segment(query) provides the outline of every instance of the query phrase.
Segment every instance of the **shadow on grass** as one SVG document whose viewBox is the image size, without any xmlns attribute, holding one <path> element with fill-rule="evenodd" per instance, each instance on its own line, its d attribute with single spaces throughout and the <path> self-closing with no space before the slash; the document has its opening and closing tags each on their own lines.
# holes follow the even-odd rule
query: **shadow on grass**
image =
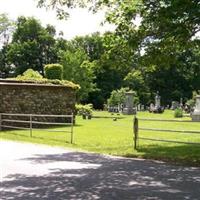
<svg viewBox="0 0 200 200">
<path fill-rule="evenodd" d="M 178 164 L 182 164 L 190 166 L 199 166 L 200 168 L 200 145 L 185 145 L 169 146 L 153 145 L 149 145 L 147 146 L 141 146 L 138 148 L 138 152 L 141 153 L 143 158 L 150 158 L 158 160 L 166 161 L 171 162 Z"/>
<path fill-rule="evenodd" d="M 8 132 L 8 134 L 16 136 L 19 136 L 23 138 L 23 137 L 27 139 L 29 139 L 30 143 L 31 141 L 31 139 L 37 139 L 41 140 L 46 141 L 46 144 L 50 143 L 47 141 L 49 141 L 65 144 L 71 144 L 70 139 L 71 141 L 70 135 L 69 138 L 65 139 L 59 139 L 46 137 L 36 136 L 35 136 L 33 131 L 32 135 L 33 133 L 32 138 L 29 133 L 28 131 L 27 134 L 20 134 L 20 133 L 18 130 L 17 133 L 9 131 L 9 130 L 6 131 L 3 132 Z M 72 144 L 73 145 L 75 145 L 74 140 Z"/>
<path fill-rule="evenodd" d="M 68 124 L 66 125 L 45 125 L 45 126 L 40 128 L 32 126 L 32 130 L 35 131 L 39 130 L 40 131 L 47 129 L 51 130 L 63 128 L 69 128 L 70 130 L 71 126 L 72 125 L 68 125 Z M 20 127 L 20 129 L 8 128 L 2 130 L 3 132 L 18 131 L 23 131 L 27 130 L 25 131 L 30 132 L 30 130 L 28 126 L 27 129 L 23 130 L 24 127 Z M 73 128 L 83 126 L 83 124 L 75 124 L 74 123 Z"/>
<path fill-rule="evenodd" d="M 30 134 L 29 131 L 26 131 L 28 132 L 23 134 L 18 131 L 20 130 L 15 130 L 17 131 L 17 133 L 13 132 L 16 131 L 12 129 L 13 130 L 3 130 L 3 133 L 5 133 L 9 134 L 23 137 L 30 138 Z M 1 132 L 0 131 L 0 133 L 1 133 Z"/>
<path fill-rule="evenodd" d="M 97 118 L 102 119 L 100 118 L 105 119 L 114 119 L 112 118 L 120 119 L 124 119 L 125 117 L 120 116 L 122 117 L 118 116 L 113 116 L 115 115 L 111 116 L 99 116 L 95 115 L 91 117 L 93 118 Z"/>
</svg>

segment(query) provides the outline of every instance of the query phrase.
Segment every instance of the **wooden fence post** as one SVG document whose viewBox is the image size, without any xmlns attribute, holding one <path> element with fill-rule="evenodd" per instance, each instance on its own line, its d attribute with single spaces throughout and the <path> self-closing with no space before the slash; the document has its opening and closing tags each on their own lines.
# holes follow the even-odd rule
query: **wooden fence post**
<svg viewBox="0 0 200 200">
<path fill-rule="evenodd" d="M 72 113 L 71 120 L 71 145 L 73 142 L 73 132 L 74 118 Z"/>
<path fill-rule="evenodd" d="M 0 112 L 0 132 L 2 129 L 2 114 Z"/>
<path fill-rule="evenodd" d="M 137 150 L 138 144 L 138 119 L 135 115 L 133 122 L 133 126 L 134 136 L 134 149 Z"/>
<path fill-rule="evenodd" d="M 32 114 L 30 114 L 30 137 L 32 137 Z"/>
</svg>

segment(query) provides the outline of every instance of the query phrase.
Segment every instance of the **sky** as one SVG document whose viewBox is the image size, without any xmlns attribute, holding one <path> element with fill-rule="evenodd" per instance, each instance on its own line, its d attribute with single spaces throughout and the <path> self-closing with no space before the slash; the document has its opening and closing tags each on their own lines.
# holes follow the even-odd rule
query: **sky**
<svg viewBox="0 0 200 200">
<path fill-rule="evenodd" d="M 82 36 L 98 31 L 102 33 L 109 30 L 111 31 L 114 30 L 114 26 L 107 24 L 103 27 L 100 25 L 104 18 L 104 12 L 102 11 L 94 15 L 94 14 L 90 13 L 85 9 L 74 9 L 70 11 L 70 18 L 67 20 L 57 20 L 55 11 L 46 11 L 46 9 L 42 8 L 37 8 L 37 4 L 35 0 L 0 0 L 0 13 L 7 13 L 9 18 L 12 19 L 16 20 L 18 16 L 34 17 L 40 20 L 43 26 L 47 24 L 51 24 L 51 25 L 55 26 L 58 34 L 62 30 L 64 34 L 64 38 L 69 39 L 71 39 L 77 35 Z"/>
</svg>

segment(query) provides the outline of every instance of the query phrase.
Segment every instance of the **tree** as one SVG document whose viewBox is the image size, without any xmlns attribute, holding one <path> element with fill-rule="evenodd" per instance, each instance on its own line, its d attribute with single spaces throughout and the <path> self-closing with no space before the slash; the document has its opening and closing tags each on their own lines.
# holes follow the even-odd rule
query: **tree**
<svg viewBox="0 0 200 200">
<path fill-rule="evenodd" d="M 125 85 L 131 89 L 135 91 L 137 91 L 137 93 L 140 103 L 145 104 L 149 104 L 150 102 L 151 95 L 148 84 L 147 84 L 145 80 L 144 75 L 140 70 L 135 69 L 128 73 L 126 77 L 124 79 Z"/>
<path fill-rule="evenodd" d="M 75 51 L 64 51 L 60 53 L 60 61 L 63 66 L 63 79 L 65 80 L 69 80 L 76 83 L 80 85 L 81 89 L 78 92 L 79 101 L 84 102 L 87 98 L 89 93 L 95 90 L 95 85 L 93 81 L 95 77 L 93 71 L 93 67 L 94 63 L 88 61 L 88 57 L 85 53 L 83 49 L 78 49 Z"/>
<path fill-rule="evenodd" d="M 7 57 L 8 43 L 10 39 L 10 37 L 14 29 L 14 22 L 9 19 L 7 15 L 3 13 L 4 14 L 0 14 L 0 77 L 4 78 L 9 76 L 10 70 L 11 72 L 11 67 L 8 62 Z"/>
<path fill-rule="evenodd" d="M 182 97 L 189 98 L 192 94 L 192 90 L 197 90 L 196 84 L 199 84 L 199 78 L 195 75 L 199 75 L 199 67 L 197 67 L 199 60 L 197 57 L 200 46 L 199 39 L 196 34 L 200 32 L 199 23 L 200 25 L 200 5 L 199 1 L 191 0 L 192 1 L 182 0 L 175 1 L 171 0 L 166 1 L 162 0 L 144 0 L 142 1 L 114 1 L 107 16 L 107 20 L 117 25 L 116 33 L 121 37 L 127 40 L 129 44 L 136 40 L 138 41 L 138 49 L 142 49 L 145 50 L 145 54 L 140 56 L 137 63 L 138 64 L 138 68 L 142 73 L 143 78 L 152 93 L 159 90 L 166 103 L 170 103 L 173 100 L 178 100 Z M 141 25 L 137 28 L 132 21 L 139 15 L 142 19 Z"/>
<path fill-rule="evenodd" d="M 79 7 L 83 7 L 87 5 L 87 3 L 91 3 L 91 0 L 60 0 L 53 0 L 55 1 L 49 0 L 37 0 L 38 4 L 38 7 L 45 7 L 46 9 L 50 9 L 52 8 L 56 10 L 57 16 L 60 19 L 67 19 L 69 17 L 69 13 L 65 10 L 69 8 L 74 8 L 78 6 Z"/>
<path fill-rule="evenodd" d="M 44 74 L 43 68 L 45 64 L 53 63 L 57 63 L 57 53 L 55 47 L 55 41 L 54 37 L 55 33 L 55 29 L 51 26 L 48 25 L 46 28 L 42 27 L 39 21 L 33 18 L 19 17 L 17 21 L 17 26 L 15 31 L 13 34 L 12 42 L 10 44 L 8 48 L 7 57 L 11 64 L 15 66 L 15 74 L 21 74 L 29 68 L 36 70 L 43 74 Z"/>
<path fill-rule="evenodd" d="M 128 1 L 114 0 L 78 0 L 74 1 L 68 0 L 57 0 L 53 1 L 47 0 L 38 0 L 38 5 L 41 7 L 53 8 L 57 10 L 57 12 L 61 14 L 67 12 L 67 8 L 81 7 L 86 6 L 90 9 L 97 10 L 103 6 L 107 6 L 107 13 L 106 20 L 117 25 L 117 31 L 122 37 L 126 37 L 129 41 L 133 40 L 132 36 L 138 33 L 138 38 L 140 38 L 139 45 L 144 45 L 145 46 L 155 41 L 155 42 L 170 38 L 183 43 L 186 43 L 192 40 L 200 30 L 199 23 L 200 25 L 200 5 L 199 1 L 193 0 L 187 1 L 189 0 L 150 0 L 132 0 Z M 137 32 L 134 21 L 139 15 L 142 19 L 141 25 Z"/>
<path fill-rule="evenodd" d="M 107 101 L 108 105 L 111 106 L 120 106 L 118 105 L 124 104 L 124 103 L 126 96 L 125 94 L 127 90 L 127 88 L 122 88 L 118 90 L 113 90 L 111 93 L 110 97 Z"/>
<path fill-rule="evenodd" d="M 170 104 L 174 99 L 179 101 L 181 97 L 185 100 L 191 97 L 193 90 L 198 90 L 197 84 L 199 84 L 199 78 L 200 66 L 199 68 L 200 61 L 198 58 L 198 54 L 199 50 L 198 45 L 191 45 L 191 47 L 187 49 L 183 50 L 183 47 L 176 43 L 172 45 L 163 47 L 152 44 L 146 51 L 146 52 L 140 59 L 141 63 L 140 64 L 144 67 L 139 67 L 143 70 L 143 74 L 145 82 L 148 86 L 151 92 L 160 91 L 162 98 L 165 102 L 163 103 Z"/>
<path fill-rule="evenodd" d="M 9 66 L 7 59 L 7 55 L 6 57 L 8 47 L 9 46 L 5 45 L 0 49 L 0 76 L 1 78 L 5 78 L 8 77 L 12 70 L 11 68 L 12 68 L 10 64 Z"/>
<path fill-rule="evenodd" d="M 73 47 L 76 48 L 81 48 L 85 50 L 86 54 L 87 54 L 90 61 L 92 62 L 92 61 L 100 59 L 101 55 L 104 53 L 105 49 L 103 39 L 103 37 L 99 35 L 101 34 L 97 32 L 90 35 L 83 36 L 79 36 L 75 37 L 76 38 L 71 41 Z"/>
<path fill-rule="evenodd" d="M 94 95 L 98 96 L 99 100 L 104 101 L 106 96 L 115 88 L 112 87 L 119 87 L 124 84 L 135 88 L 137 84 L 144 82 L 148 96 L 151 96 L 158 90 L 167 104 L 173 100 L 177 100 L 181 97 L 187 98 L 191 98 L 192 90 L 197 91 L 199 87 L 199 58 L 200 40 L 198 36 L 200 33 L 200 2 L 195 0 L 142 0 L 93 0 L 95 1 L 88 0 L 84 1 L 80 0 L 73 1 L 67 0 L 57 0 L 53 1 L 43 0 L 39 0 L 40 5 L 53 7 L 58 10 L 67 11 L 65 8 L 71 8 L 79 6 L 86 6 L 95 11 L 105 6 L 107 10 L 106 20 L 116 25 L 115 37 L 107 37 L 103 45 L 107 47 L 98 61 L 98 65 L 95 73 L 97 78 L 96 81 L 99 91 L 95 91 L 101 95 L 94 94 L 90 99 L 94 99 Z M 136 26 L 135 21 L 139 16 L 141 20 L 141 24 Z M 128 61 L 124 69 L 122 66 L 123 60 Z M 105 81 L 106 77 L 115 77 L 114 79 L 110 78 Z M 134 74 L 137 70 L 141 75 Z M 141 99 L 141 94 L 138 87 L 138 92 Z M 115 45 L 112 41 L 117 41 Z M 134 84 L 130 81 L 134 81 Z"/>
<path fill-rule="evenodd" d="M 153 37 L 156 39 L 161 39 L 161 40 L 165 39 L 172 38 L 176 41 L 179 41 L 183 43 L 186 43 L 192 40 L 196 33 L 200 31 L 200 26 L 199 28 L 200 20 L 199 16 L 200 14 L 200 2 L 195 0 L 187 1 L 189 0 L 176 0 L 178 1 L 168 0 L 169 1 L 161 0 L 158 1 L 154 0 L 152 1 L 144 0 L 141 9 L 140 9 L 142 14 L 143 20 L 141 30 L 145 31 L 146 35 Z"/>
<path fill-rule="evenodd" d="M 129 89 L 130 88 L 121 88 L 117 90 L 114 90 L 112 91 L 110 96 L 108 100 L 107 101 L 108 105 L 111 106 L 120 106 L 120 105 L 125 103 L 126 97 L 126 92 L 133 92 L 134 95 L 133 104 L 135 104 L 139 103 L 139 98 L 138 100 L 137 92 L 134 91 Z"/>
<path fill-rule="evenodd" d="M 0 13 L 0 44 L 1 44 L 6 45 L 7 45 L 11 34 L 12 34 L 12 32 L 14 29 L 14 22 L 10 20 L 6 14 L 2 13 L 1 15 Z M 0 45 L 0 49 L 2 46 Z"/>
</svg>

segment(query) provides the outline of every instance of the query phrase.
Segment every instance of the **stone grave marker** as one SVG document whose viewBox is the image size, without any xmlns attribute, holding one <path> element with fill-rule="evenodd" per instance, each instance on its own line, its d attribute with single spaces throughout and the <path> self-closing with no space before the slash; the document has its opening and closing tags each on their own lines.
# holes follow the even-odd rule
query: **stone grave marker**
<svg viewBox="0 0 200 200">
<path fill-rule="evenodd" d="M 196 102 L 194 111 L 191 115 L 192 117 L 192 121 L 200 121 L 200 95 L 197 95 L 196 98 Z"/>
<path fill-rule="evenodd" d="M 134 114 L 136 114 L 136 109 L 135 111 L 133 103 L 134 97 L 134 92 L 133 92 L 129 91 L 131 92 L 126 92 L 125 95 L 126 95 L 124 108 L 123 109 L 123 114 L 129 115 Z"/>
</svg>

